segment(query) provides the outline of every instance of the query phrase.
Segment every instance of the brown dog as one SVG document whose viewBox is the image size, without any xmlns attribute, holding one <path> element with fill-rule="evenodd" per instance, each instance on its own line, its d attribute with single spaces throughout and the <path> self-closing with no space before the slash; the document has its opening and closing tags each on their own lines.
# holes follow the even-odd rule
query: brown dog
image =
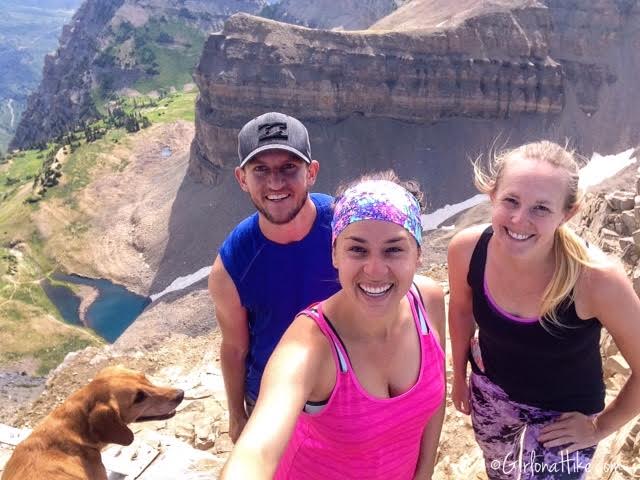
<svg viewBox="0 0 640 480">
<path fill-rule="evenodd" d="M 99 453 L 103 447 L 110 443 L 129 445 L 133 440 L 133 432 L 127 427 L 128 423 L 169 418 L 175 415 L 175 408 L 183 400 L 184 392 L 176 389 L 159 387 L 149 382 L 143 374 L 121 367 L 108 367 L 100 372 L 93 381 L 72 395 L 41 422 L 26 439 L 17 446 L 4 471 L 2 480 L 107 480 L 107 475 Z"/>
</svg>

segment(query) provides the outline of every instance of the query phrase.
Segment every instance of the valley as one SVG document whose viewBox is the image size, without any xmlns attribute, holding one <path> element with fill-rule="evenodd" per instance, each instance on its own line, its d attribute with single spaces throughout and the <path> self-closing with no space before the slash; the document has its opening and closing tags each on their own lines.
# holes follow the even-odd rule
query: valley
<svg viewBox="0 0 640 480">
<path fill-rule="evenodd" d="M 206 286 L 207 271 L 229 229 L 254 209 L 235 181 L 237 129 L 253 115 L 279 109 L 300 118 L 309 128 L 313 156 L 322 165 L 315 190 L 332 193 L 338 184 L 368 170 L 395 168 L 401 177 L 418 179 L 426 192 L 424 271 L 447 289 L 446 247 L 456 230 L 488 220 L 488 207 L 472 186 L 470 161 L 498 149 L 542 138 L 569 143 L 587 160 L 593 153 L 634 155 L 640 139 L 639 100 L 632 92 L 639 72 L 640 5 L 624 0 L 604 0 L 590 4 L 574 0 L 490 0 L 377 0 L 334 2 L 299 0 L 192 0 L 84 0 L 51 0 L 51 8 L 66 15 L 79 6 L 72 21 L 64 29 L 56 53 L 43 60 L 42 82 L 21 83 L 23 103 L 12 97 L 0 104 L 0 143 L 8 144 L 15 128 L 11 149 L 0 161 L 0 422 L 28 428 L 107 364 L 122 363 L 145 370 L 167 382 L 183 382 L 192 397 L 173 421 L 141 426 L 141 435 L 162 432 L 210 455 L 205 472 L 217 472 L 231 449 L 219 362 L 220 334 Z M 638 220 L 636 164 L 629 162 L 602 185 L 594 179 L 583 213 L 574 222 L 581 235 L 621 259 L 638 292 L 640 287 Z M 450 398 L 435 479 L 487 478 L 468 418 L 454 410 Z M 633 422 L 603 444 L 597 462 L 621 465 L 607 480 L 628 480 L 639 475 L 640 422 Z M 133 321 L 119 315 L 121 304 L 104 308 L 104 318 L 119 316 L 112 324 L 91 330 L 99 292 L 107 281 L 123 289 L 115 297 L 140 299 Z M 613 399 L 630 371 L 609 335 L 601 341 L 608 397 Z M 31 69 L 33 62 L 4 51 L 0 46 L 0 65 Z M 21 12 L 40 12 L 37 2 L 29 0 L 14 8 Z"/>
</svg>

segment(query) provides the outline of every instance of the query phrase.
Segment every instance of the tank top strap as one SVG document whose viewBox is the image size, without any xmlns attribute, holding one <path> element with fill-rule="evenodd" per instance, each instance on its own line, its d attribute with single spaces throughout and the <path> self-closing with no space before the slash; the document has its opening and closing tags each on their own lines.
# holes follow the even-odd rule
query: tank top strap
<svg viewBox="0 0 640 480">
<path fill-rule="evenodd" d="M 416 322 L 417 327 L 422 336 L 428 335 L 431 331 L 431 327 L 428 320 L 428 316 L 420 293 L 415 283 L 412 284 L 407 294 L 407 298 L 409 302 L 414 319 Z"/>
<path fill-rule="evenodd" d="M 428 351 L 438 351 L 437 355 L 442 355 L 444 358 L 444 351 L 440 339 L 440 334 L 433 327 L 430 322 L 429 317 L 420 292 L 416 284 L 413 283 L 407 295 L 409 299 L 412 311 L 420 337 L 422 346 L 423 356 Z"/>
<path fill-rule="evenodd" d="M 322 309 L 322 302 L 318 302 L 313 304 L 298 314 L 306 315 L 313 319 L 322 332 L 333 345 L 333 353 L 336 364 L 339 368 L 340 372 L 345 373 L 348 371 L 347 353 L 343 348 L 342 343 L 334 331 L 325 318 Z"/>
<path fill-rule="evenodd" d="M 492 226 L 488 226 L 482 233 L 477 242 L 471 257 L 467 278 L 468 285 L 473 288 L 478 287 L 482 290 L 484 283 L 484 276 L 487 257 L 488 244 L 493 234 Z"/>
</svg>

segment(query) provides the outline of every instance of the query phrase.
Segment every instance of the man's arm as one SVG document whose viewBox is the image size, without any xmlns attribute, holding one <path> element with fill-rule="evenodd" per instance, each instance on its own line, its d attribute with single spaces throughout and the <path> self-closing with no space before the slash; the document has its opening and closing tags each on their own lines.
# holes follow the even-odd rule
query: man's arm
<svg viewBox="0 0 640 480">
<path fill-rule="evenodd" d="M 221 364 L 229 411 L 229 433 L 231 440 L 235 443 L 242 431 L 247 421 L 247 416 L 244 405 L 245 387 L 245 360 L 249 347 L 249 334 L 247 314 L 246 310 L 242 305 L 237 290 L 233 281 L 226 270 L 219 255 L 214 262 L 209 278 L 209 291 L 214 303 L 217 322 L 222 334 L 222 341 L 220 354 Z"/>
</svg>

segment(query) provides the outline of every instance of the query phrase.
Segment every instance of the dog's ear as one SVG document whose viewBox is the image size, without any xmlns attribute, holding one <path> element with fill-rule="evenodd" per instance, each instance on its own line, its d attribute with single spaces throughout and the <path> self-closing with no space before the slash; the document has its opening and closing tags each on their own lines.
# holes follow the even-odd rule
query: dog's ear
<svg viewBox="0 0 640 480">
<path fill-rule="evenodd" d="M 97 403 L 91 411 L 89 415 L 89 424 L 91 433 L 99 442 L 108 443 L 114 443 L 122 445 L 130 445 L 133 441 L 134 437 L 133 433 L 121 419 L 119 414 L 113 406 L 105 403 Z"/>
</svg>

